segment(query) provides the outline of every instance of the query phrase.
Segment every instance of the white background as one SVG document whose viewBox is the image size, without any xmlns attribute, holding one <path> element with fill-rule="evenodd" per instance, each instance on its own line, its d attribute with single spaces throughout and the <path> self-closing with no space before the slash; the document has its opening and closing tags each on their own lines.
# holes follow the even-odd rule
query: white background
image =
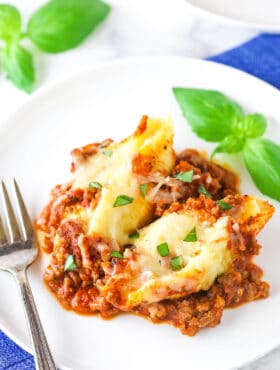
<svg viewBox="0 0 280 370">
<path fill-rule="evenodd" d="M 205 19 L 187 5 L 184 0 L 108 0 L 112 7 L 112 11 L 107 19 L 94 34 L 89 37 L 79 48 L 59 54 L 51 55 L 40 52 L 27 41 L 23 41 L 26 47 L 33 51 L 37 76 L 36 90 L 51 83 L 71 75 L 94 64 L 119 58 L 138 56 L 172 55 L 204 58 L 226 50 L 233 47 L 254 36 L 257 32 L 220 24 Z M 13 112 L 29 98 L 27 94 L 16 89 L 6 78 L 0 67 L 0 97 L 1 101 L 0 124 Z M 23 16 L 23 22 L 26 23 L 30 15 L 47 1 L 41 0 L 7 0 L 6 3 L 15 5 L 19 8 Z"/>
</svg>

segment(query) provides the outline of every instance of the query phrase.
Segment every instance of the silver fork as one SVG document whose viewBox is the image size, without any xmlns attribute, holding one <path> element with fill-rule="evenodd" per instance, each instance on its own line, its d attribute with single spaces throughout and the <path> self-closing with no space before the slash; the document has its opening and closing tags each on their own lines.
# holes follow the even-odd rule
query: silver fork
<svg viewBox="0 0 280 370">
<path fill-rule="evenodd" d="M 16 278 L 24 305 L 26 316 L 34 350 L 36 368 L 42 370 L 55 370 L 56 367 L 49 348 L 40 320 L 26 274 L 26 269 L 36 258 L 38 254 L 38 249 L 34 237 L 33 227 L 28 214 L 18 186 L 14 179 L 14 187 L 17 206 L 19 225 L 16 219 L 7 191 L 6 187 L 3 181 L 1 183 L 1 192 L 2 194 L 7 233 L 6 232 L 0 216 L 0 270 L 5 270 L 10 272 Z"/>
</svg>

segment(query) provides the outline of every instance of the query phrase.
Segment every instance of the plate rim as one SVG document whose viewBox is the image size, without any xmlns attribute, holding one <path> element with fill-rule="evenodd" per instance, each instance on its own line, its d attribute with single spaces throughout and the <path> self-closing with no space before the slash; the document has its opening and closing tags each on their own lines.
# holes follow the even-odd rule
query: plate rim
<svg viewBox="0 0 280 370">
<path fill-rule="evenodd" d="M 248 73 L 233 67 L 220 63 L 208 60 L 196 58 L 176 56 L 145 56 L 141 57 L 134 57 L 120 58 L 109 61 L 99 62 L 92 66 L 88 67 L 51 82 L 40 88 L 25 102 L 22 105 L 0 124 L 0 138 L 5 135 L 6 131 L 9 130 L 10 126 L 15 119 L 35 104 L 37 100 L 39 100 L 43 98 L 45 94 L 49 94 L 53 89 L 60 88 L 63 84 L 72 80 L 78 79 L 82 76 L 89 74 L 104 68 L 111 68 L 119 65 L 143 63 L 148 64 L 151 62 L 162 62 L 162 60 L 168 63 L 178 62 L 181 63 L 186 63 L 190 62 L 207 65 L 213 65 L 218 68 L 219 68 L 242 75 L 247 79 L 261 83 L 264 87 L 269 88 L 271 92 L 280 96 L 280 90 L 267 82 L 259 78 Z M 31 340 L 29 345 L 20 340 L 15 334 L 5 326 L 0 319 L 0 330 L 22 349 L 24 350 L 33 356 Z M 250 362 L 260 358 L 268 352 L 265 351 L 253 358 Z M 63 370 L 69 370 L 70 368 L 64 365 L 58 363 L 59 368 Z M 246 365 L 248 362 L 239 365 Z"/>
<path fill-rule="evenodd" d="M 61 86 L 66 82 L 70 81 L 92 72 L 100 69 L 113 67 L 120 64 L 140 63 L 159 62 L 163 60 L 169 62 L 178 62 L 182 63 L 187 62 L 215 65 L 216 67 L 239 73 L 241 75 L 252 80 L 256 80 L 268 88 L 273 89 L 275 94 L 280 94 L 280 89 L 261 79 L 247 72 L 231 66 L 211 60 L 185 56 L 147 56 L 133 57 L 117 58 L 113 60 L 99 62 L 92 66 L 84 68 L 77 72 L 71 73 L 67 76 L 62 77 L 45 85 L 34 92 L 27 101 L 26 101 L 7 117 L 0 125 L 0 137 L 5 134 L 5 132 L 13 119 L 34 104 L 32 103 L 46 94 L 47 94 L 53 89 Z"/>
<path fill-rule="evenodd" d="M 269 33 L 276 34 L 280 32 L 280 26 L 263 23 L 259 23 L 242 20 L 235 17 L 226 16 L 204 8 L 199 5 L 189 2 L 193 0 L 183 0 L 187 6 L 188 6 L 197 14 L 199 14 L 204 17 L 223 24 L 226 24 L 237 27 L 236 26 L 257 31 L 267 32 Z"/>
</svg>

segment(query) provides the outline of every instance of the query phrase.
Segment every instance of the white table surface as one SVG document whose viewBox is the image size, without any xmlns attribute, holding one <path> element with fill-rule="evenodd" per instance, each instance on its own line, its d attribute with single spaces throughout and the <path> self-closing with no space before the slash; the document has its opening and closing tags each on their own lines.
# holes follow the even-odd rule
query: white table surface
<svg viewBox="0 0 280 370">
<path fill-rule="evenodd" d="M 238 45 L 255 35 L 255 31 L 219 24 L 201 17 L 199 13 L 190 8 L 184 0 L 108 0 L 112 7 L 110 15 L 97 31 L 92 35 L 78 48 L 64 53 L 54 55 L 42 53 L 27 41 L 24 42 L 27 48 L 33 51 L 37 75 L 37 91 L 42 87 L 66 77 L 100 62 L 129 57 L 164 55 L 188 56 L 202 58 L 219 53 Z M 30 96 L 16 89 L 6 78 L 0 68 L 0 95 L 1 99 L 0 124 L 12 113 L 18 109 Z M 22 11 L 24 24 L 33 12 L 47 0 L 5 0 L 6 3 L 15 5 Z"/>
</svg>

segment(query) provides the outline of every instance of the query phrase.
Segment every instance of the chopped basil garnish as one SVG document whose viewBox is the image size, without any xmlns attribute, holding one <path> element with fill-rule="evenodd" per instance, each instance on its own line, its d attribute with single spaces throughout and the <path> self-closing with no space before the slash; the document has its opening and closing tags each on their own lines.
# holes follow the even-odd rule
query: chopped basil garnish
<svg viewBox="0 0 280 370">
<path fill-rule="evenodd" d="M 228 210 L 232 208 L 233 207 L 232 205 L 220 200 L 219 199 L 216 203 L 220 206 L 221 209 L 225 211 L 226 210 Z"/>
<path fill-rule="evenodd" d="M 171 258 L 171 262 L 170 262 L 172 270 L 175 271 L 180 270 L 182 267 L 182 258 L 181 256 L 178 256 Z"/>
<path fill-rule="evenodd" d="M 117 207 L 122 206 L 129 204 L 133 202 L 133 198 L 123 194 L 118 196 L 117 197 L 113 205 L 113 207 Z"/>
<path fill-rule="evenodd" d="M 90 187 L 88 188 L 94 189 L 98 189 L 102 188 L 102 185 L 98 182 L 90 182 L 88 186 Z"/>
<path fill-rule="evenodd" d="M 174 176 L 176 177 L 174 178 L 176 178 L 182 181 L 182 182 L 186 182 L 188 183 L 192 182 L 194 172 L 193 170 L 189 170 L 191 171 L 181 172 Z"/>
<path fill-rule="evenodd" d="M 68 255 L 66 258 L 64 266 L 64 271 L 69 271 L 73 270 L 77 268 L 77 266 L 75 262 L 74 256 L 72 255 Z"/>
<path fill-rule="evenodd" d="M 205 185 L 201 185 L 198 190 L 199 190 L 199 193 L 207 197 L 212 198 L 212 195 L 208 192 L 207 191 L 204 186 Z"/>
<path fill-rule="evenodd" d="M 138 239 L 139 237 L 139 233 L 140 232 L 136 231 L 135 232 L 130 234 L 129 237 L 129 238 L 134 239 Z"/>
<path fill-rule="evenodd" d="M 196 242 L 197 240 L 196 227 L 194 227 L 184 239 L 184 241 L 189 242 Z"/>
<path fill-rule="evenodd" d="M 146 183 L 144 184 L 140 184 L 140 191 L 143 197 L 145 198 L 147 190 L 148 184 Z"/>
<path fill-rule="evenodd" d="M 113 153 L 113 151 L 109 149 L 105 149 L 107 150 L 102 151 L 103 154 L 108 157 L 111 157 Z"/>
<path fill-rule="evenodd" d="M 111 256 L 116 258 L 123 259 L 124 258 L 122 254 L 120 252 L 116 251 L 112 251 L 111 254 Z"/>
<path fill-rule="evenodd" d="M 159 254 L 161 257 L 165 257 L 169 255 L 170 255 L 170 253 L 169 248 L 167 243 L 166 242 L 161 244 L 160 243 L 157 247 L 157 250 Z"/>
</svg>

